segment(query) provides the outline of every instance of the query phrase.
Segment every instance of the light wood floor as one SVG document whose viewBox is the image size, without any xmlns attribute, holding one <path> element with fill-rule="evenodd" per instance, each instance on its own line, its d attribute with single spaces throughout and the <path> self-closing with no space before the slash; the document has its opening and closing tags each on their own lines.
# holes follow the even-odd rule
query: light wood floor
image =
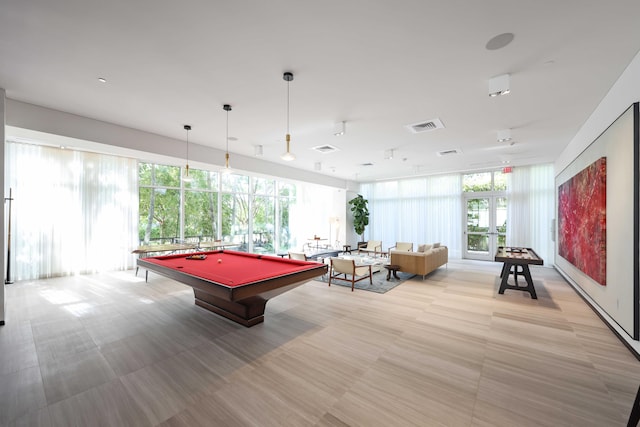
<svg viewBox="0 0 640 427">
<path fill-rule="evenodd" d="M 192 289 L 151 273 L 148 285 L 131 271 L 106 274 L 17 283 L 7 286 L 7 324 L 0 328 L 0 425 L 83 426 L 412 426 L 625 426 L 640 379 L 640 363 L 552 268 L 532 268 L 539 301 L 515 290 L 497 296 L 499 264 L 457 261 L 428 276 L 426 280 L 407 281 L 386 294 L 358 291 L 313 281 L 268 302 L 265 323 L 251 328 L 241 327 L 193 305 Z"/>
</svg>

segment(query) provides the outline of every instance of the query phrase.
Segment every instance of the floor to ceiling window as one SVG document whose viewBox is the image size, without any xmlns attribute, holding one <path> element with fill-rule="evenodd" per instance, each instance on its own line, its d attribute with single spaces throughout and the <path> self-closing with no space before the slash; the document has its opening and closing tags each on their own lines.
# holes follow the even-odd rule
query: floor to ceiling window
<svg viewBox="0 0 640 427">
<path fill-rule="evenodd" d="M 258 177 L 254 177 L 252 181 L 251 215 L 253 219 L 252 226 L 253 252 L 262 252 L 273 253 L 275 249 L 274 243 L 276 221 L 275 216 L 276 199 L 275 196 L 275 180 Z"/>
<path fill-rule="evenodd" d="M 190 182 L 181 181 L 181 167 L 139 163 L 139 239 L 141 244 L 167 243 L 182 240 L 194 242 L 210 240 L 220 240 L 234 244 L 236 250 L 264 253 L 284 252 L 297 247 L 299 238 L 294 237 L 291 214 L 292 209 L 300 213 L 301 218 L 310 217 L 303 212 L 307 209 L 319 211 L 312 206 L 300 206 L 296 196 L 300 185 L 269 178 L 244 175 L 236 173 L 224 174 L 190 168 Z M 318 198 L 317 203 L 322 203 L 322 198 Z"/>
<path fill-rule="evenodd" d="M 215 240 L 213 237 L 218 235 L 218 185 L 219 175 L 215 172 L 193 169 L 189 171 L 191 180 L 187 182 L 183 181 L 184 188 L 182 208 L 184 218 L 183 235 L 185 240 L 198 240 L 202 241 L 211 240 Z"/>
<path fill-rule="evenodd" d="M 278 195 L 276 209 L 276 215 L 278 219 L 276 232 L 276 242 L 277 252 L 284 252 L 291 248 L 296 248 L 296 241 L 293 235 L 290 219 L 291 215 L 291 210 L 296 202 L 296 186 L 288 183 L 280 183 L 278 186 Z"/>
<path fill-rule="evenodd" d="M 236 244 L 238 250 L 245 251 L 250 251 L 249 226 L 250 217 L 249 204 L 249 177 L 244 175 L 232 174 L 223 174 L 221 181 L 222 240 Z"/>
<path fill-rule="evenodd" d="M 180 168 L 175 166 L 157 165 L 146 163 L 139 163 L 139 244 L 160 243 L 171 243 L 179 236 L 181 219 L 180 210 L 180 197 L 181 191 Z"/>
</svg>

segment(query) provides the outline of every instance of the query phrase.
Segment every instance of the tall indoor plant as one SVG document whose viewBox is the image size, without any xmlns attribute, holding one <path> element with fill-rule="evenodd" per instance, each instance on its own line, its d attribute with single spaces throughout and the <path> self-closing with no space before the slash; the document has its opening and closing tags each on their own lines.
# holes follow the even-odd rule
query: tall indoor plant
<svg viewBox="0 0 640 427">
<path fill-rule="evenodd" d="M 369 223 L 369 212 L 367 206 L 368 200 L 364 199 L 362 195 L 358 194 L 356 197 L 348 201 L 349 205 L 351 205 L 350 209 L 353 214 L 353 222 L 355 233 L 362 237 L 361 238 L 364 242 L 364 234 L 365 228 Z"/>
</svg>

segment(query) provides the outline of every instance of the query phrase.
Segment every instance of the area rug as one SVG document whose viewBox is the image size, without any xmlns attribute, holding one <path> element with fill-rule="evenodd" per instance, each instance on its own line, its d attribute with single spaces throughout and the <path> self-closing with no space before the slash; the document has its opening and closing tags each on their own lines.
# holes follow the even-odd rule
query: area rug
<svg viewBox="0 0 640 427">
<path fill-rule="evenodd" d="M 386 279 L 386 270 L 383 270 L 372 275 L 372 284 L 366 279 L 355 283 L 354 289 L 360 290 L 364 290 L 379 293 L 385 293 L 399 285 L 405 281 L 415 276 L 415 274 L 399 272 L 397 274 L 400 279 L 396 279 L 392 276 L 388 282 Z M 338 285 L 350 288 L 352 283 L 342 280 L 337 280 L 333 279 L 330 286 Z M 315 280 L 326 283 L 328 282 L 328 275 L 324 275 L 313 280 Z"/>
</svg>

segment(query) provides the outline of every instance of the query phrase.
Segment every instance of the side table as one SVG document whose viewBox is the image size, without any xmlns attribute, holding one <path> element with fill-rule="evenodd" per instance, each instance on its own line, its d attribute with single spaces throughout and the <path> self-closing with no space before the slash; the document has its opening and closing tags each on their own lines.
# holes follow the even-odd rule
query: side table
<svg viewBox="0 0 640 427">
<path fill-rule="evenodd" d="M 391 278 L 392 273 L 394 278 L 399 280 L 400 279 L 397 274 L 398 270 L 399 272 L 400 267 L 399 265 L 389 264 L 385 264 L 384 267 L 387 271 L 387 275 L 386 279 L 388 282 Z"/>
<path fill-rule="evenodd" d="M 346 245 L 348 244 L 344 245 L 343 246 L 343 253 L 346 253 L 351 254 L 351 245 Z"/>
</svg>

